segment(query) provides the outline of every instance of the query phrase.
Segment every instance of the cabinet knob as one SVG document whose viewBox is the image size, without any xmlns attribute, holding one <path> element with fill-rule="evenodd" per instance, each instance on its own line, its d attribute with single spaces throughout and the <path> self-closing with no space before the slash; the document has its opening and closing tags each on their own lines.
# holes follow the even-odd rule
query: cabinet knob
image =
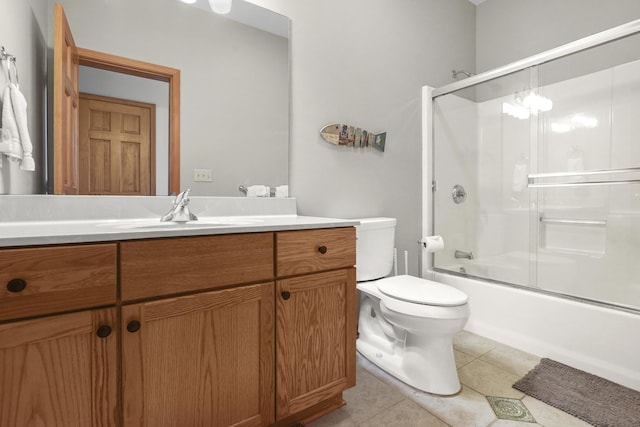
<svg viewBox="0 0 640 427">
<path fill-rule="evenodd" d="M 127 331 L 131 333 L 137 332 L 140 328 L 141 326 L 140 322 L 136 320 L 133 320 L 129 322 L 126 327 Z"/>
<path fill-rule="evenodd" d="M 105 338 L 109 336 L 111 333 L 112 329 L 110 326 L 106 325 L 102 325 L 100 326 L 99 326 L 96 332 L 97 336 L 101 338 Z"/>
<path fill-rule="evenodd" d="M 321 254 L 325 254 L 327 251 L 327 247 L 323 245 L 319 247 L 318 250 Z"/>
<path fill-rule="evenodd" d="M 282 298 L 285 300 L 289 300 L 291 296 L 290 292 L 288 291 L 283 291 L 281 294 Z"/>
<path fill-rule="evenodd" d="M 25 280 L 18 278 L 14 278 L 9 281 L 6 286 L 9 291 L 15 293 L 23 291 L 26 287 L 27 284 Z"/>
</svg>

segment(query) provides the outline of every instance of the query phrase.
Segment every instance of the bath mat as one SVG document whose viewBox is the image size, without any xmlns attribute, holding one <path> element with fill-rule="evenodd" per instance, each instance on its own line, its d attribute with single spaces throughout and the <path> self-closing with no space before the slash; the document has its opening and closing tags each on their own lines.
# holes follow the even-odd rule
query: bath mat
<svg viewBox="0 0 640 427">
<path fill-rule="evenodd" d="M 544 357 L 537 366 L 514 384 L 513 388 L 572 415 L 596 427 L 635 427 L 640 426 L 640 392 L 620 385 L 602 378 L 568 366 Z"/>
</svg>

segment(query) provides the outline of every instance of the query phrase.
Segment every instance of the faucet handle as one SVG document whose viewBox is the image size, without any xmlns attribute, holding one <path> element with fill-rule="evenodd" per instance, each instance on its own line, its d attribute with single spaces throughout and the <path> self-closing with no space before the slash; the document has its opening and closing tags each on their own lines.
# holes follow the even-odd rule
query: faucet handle
<svg viewBox="0 0 640 427">
<path fill-rule="evenodd" d="M 184 206 L 189 205 L 188 204 L 190 200 L 189 195 L 191 191 L 191 189 L 187 189 L 178 194 L 174 200 L 174 205 L 177 206 L 182 205 Z"/>
<path fill-rule="evenodd" d="M 160 221 L 167 221 L 180 222 L 193 221 L 198 219 L 196 215 L 191 212 L 190 211 L 188 206 L 190 201 L 189 194 L 192 189 L 187 189 L 177 195 L 173 202 L 173 206 L 169 212 L 161 217 Z"/>
</svg>

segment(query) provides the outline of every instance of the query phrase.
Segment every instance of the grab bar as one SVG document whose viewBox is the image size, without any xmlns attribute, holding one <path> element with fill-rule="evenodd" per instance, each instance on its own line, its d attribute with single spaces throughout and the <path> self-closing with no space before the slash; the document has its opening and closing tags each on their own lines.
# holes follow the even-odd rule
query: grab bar
<svg viewBox="0 0 640 427">
<path fill-rule="evenodd" d="M 582 186 L 610 185 L 629 184 L 635 184 L 640 183 L 640 179 L 615 180 L 607 181 L 575 181 L 555 183 L 545 183 L 535 182 L 535 178 L 550 178 L 567 177 L 590 176 L 607 174 L 636 173 L 640 172 L 640 167 L 634 167 L 632 168 L 608 169 L 598 170 L 545 173 L 529 174 L 528 177 L 528 188 L 546 188 L 559 187 Z"/>
<path fill-rule="evenodd" d="M 540 216 L 539 220 L 543 223 L 554 224 L 579 225 L 602 226 L 607 226 L 607 220 L 597 220 L 575 219 L 553 218 L 545 218 L 544 216 Z"/>
<path fill-rule="evenodd" d="M 536 178 L 561 177 L 579 176 L 592 175 L 607 174 L 616 173 L 627 173 L 640 172 L 640 167 L 635 167 L 633 168 L 609 169 L 604 169 L 588 171 L 581 171 L 561 172 L 545 173 L 529 174 L 528 177 L 530 180 Z"/>
<path fill-rule="evenodd" d="M 584 186 L 611 185 L 630 184 L 640 184 L 640 178 L 635 180 L 629 180 L 607 181 L 601 181 L 579 182 L 555 183 L 529 183 L 527 188 L 546 188 L 561 187 Z"/>
</svg>

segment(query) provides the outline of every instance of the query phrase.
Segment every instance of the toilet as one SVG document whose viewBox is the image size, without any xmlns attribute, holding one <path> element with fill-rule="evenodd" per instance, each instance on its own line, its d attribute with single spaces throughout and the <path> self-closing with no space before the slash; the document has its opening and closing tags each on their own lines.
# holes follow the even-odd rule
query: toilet
<svg viewBox="0 0 640 427">
<path fill-rule="evenodd" d="M 358 339 L 355 347 L 365 358 L 395 377 L 417 389 L 439 395 L 450 395 L 458 393 L 461 389 L 454 359 L 452 341 L 453 335 L 461 330 L 469 317 L 468 297 L 464 292 L 447 285 L 407 275 L 387 277 L 392 271 L 396 218 L 368 218 L 359 220 L 361 225 L 356 226 L 356 247 L 357 287 L 359 291 Z"/>
</svg>

